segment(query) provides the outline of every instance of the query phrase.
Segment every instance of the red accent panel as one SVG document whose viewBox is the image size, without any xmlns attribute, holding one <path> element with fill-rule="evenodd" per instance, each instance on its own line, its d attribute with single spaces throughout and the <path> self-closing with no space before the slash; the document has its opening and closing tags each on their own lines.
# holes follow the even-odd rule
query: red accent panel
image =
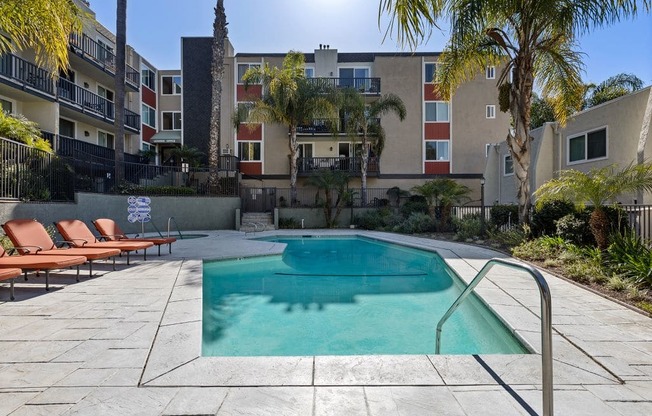
<svg viewBox="0 0 652 416">
<path fill-rule="evenodd" d="M 262 140 L 262 124 L 257 124 L 252 130 L 249 126 L 245 125 L 240 125 L 237 135 L 237 140 Z"/>
<path fill-rule="evenodd" d="M 450 139 L 450 123 L 424 123 L 425 137 L 426 140 L 435 140 Z"/>
<path fill-rule="evenodd" d="M 433 84 L 424 84 L 424 100 L 427 101 L 444 101 L 441 95 L 435 93 Z"/>
<path fill-rule="evenodd" d="M 450 174 L 450 162 L 425 162 L 425 174 Z"/>
<path fill-rule="evenodd" d="M 248 89 L 245 92 L 244 85 L 240 84 L 237 87 L 237 101 L 243 102 L 244 101 L 254 101 L 262 97 L 262 85 L 250 85 Z"/>
<path fill-rule="evenodd" d="M 141 129 L 143 141 L 150 142 L 152 137 L 156 132 L 156 130 L 146 125 L 141 125 Z"/>
<path fill-rule="evenodd" d="M 156 108 L 156 93 L 145 86 L 141 86 L 142 95 L 142 102 L 147 105 L 153 108 Z"/>
<path fill-rule="evenodd" d="M 261 175 L 262 173 L 262 162 L 251 162 L 241 161 L 240 164 L 240 170 L 243 174 L 254 175 Z"/>
</svg>

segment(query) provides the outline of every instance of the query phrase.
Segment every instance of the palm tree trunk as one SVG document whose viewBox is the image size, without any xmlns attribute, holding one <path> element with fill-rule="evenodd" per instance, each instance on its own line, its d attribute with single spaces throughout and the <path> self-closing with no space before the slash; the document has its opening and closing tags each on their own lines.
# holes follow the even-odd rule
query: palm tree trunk
<svg viewBox="0 0 652 416">
<path fill-rule="evenodd" d="M 645 150 L 650 131 L 650 124 L 652 124 L 652 88 L 650 88 L 646 108 L 643 119 L 637 150 L 637 164 L 642 166 L 645 162 Z M 643 204 L 643 192 L 641 189 L 637 194 L 637 200 L 639 204 Z"/>
<path fill-rule="evenodd" d="M 606 212 L 603 207 L 595 207 L 591 215 L 589 220 L 589 224 L 592 233 L 596 241 L 597 245 L 600 250 L 606 250 L 608 246 L 609 220 Z"/>
<path fill-rule="evenodd" d="M 291 206 L 295 206 L 297 201 L 297 184 L 298 162 L 298 146 L 296 133 L 296 126 L 292 125 L 289 128 L 289 132 L 290 140 L 289 138 L 290 161 L 290 192 Z"/>
<path fill-rule="evenodd" d="M 367 200 L 367 175 L 368 161 L 369 145 L 363 137 L 361 160 L 361 202 L 362 206 L 366 206 Z"/>
<path fill-rule="evenodd" d="M 114 144 L 115 148 L 115 170 L 114 175 L 115 181 L 115 185 L 119 185 L 124 179 L 124 166 L 125 120 L 125 82 L 126 60 L 126 18 L 127 0 L 118 0 L 116 14 L 116 65 L 114 83 L 114 116 L 115 138 Z"/>
<path fill-rule="evenodd" d="M 224 70 L 224 44 L 228 34 L 226 18 L 223 0 L 217 0 L 217 4 L 215 8 L 215 18 L 213 26 L 212 62 L 211 69 L 212 84 L 211 85 L 212 92 L 210 133 L 208 154 L 209 170 L 209 188 L 211 193 L 219 193 L 219 165 L 221 141 L 220 126 L 221 128 L 221 111 L 222 81 Z"/>
</svg>

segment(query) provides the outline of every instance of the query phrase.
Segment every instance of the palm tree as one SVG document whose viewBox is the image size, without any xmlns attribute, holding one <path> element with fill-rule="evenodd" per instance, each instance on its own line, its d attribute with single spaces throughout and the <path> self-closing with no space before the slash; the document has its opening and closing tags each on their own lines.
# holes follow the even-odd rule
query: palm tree
<svg viewBox="0 0 652 416">
<path fill-rule="evenodd" d="M 219 192 L 219 165 L 221 141 L 221 112 L 222 80 L 224 72 L 224 59 L 225 53 L 224 46 L 228 33 L 224 4 L 224 0 L 217 0 L 217 4 L 215 8 L 215 17 L 213 27 L 212 60 L 211 71 L 212 83 L 211 116 L 208 157 L 209 171 L 209 187 L 212 192 Z"/>
<path fill-rule="evenodd" d="M 318 206 L 321 206 L 323 210 L 327 228 L 333 228 L 342 210 L 352 199 L 352 191 L 348 189 L 349 176 L 345 172 L 326 169 L 321 169 L 307 179 L 307 183 L 317 188 L 316 202 Z M 324 200 L 320 200 L 320 191 L 324 191 Z M 337 195 L 336 201 L 333 201 L 333 194 Z M 333 208 L 335 208 L 335 214 L 333 215 Z"/>
<path fill-rule="evenodd" d="M 571 169 L 560 171 L 558 177 L 543 184 L 535 193 L 537 206 L 543 205 L 546 201 L 559 200 L 566 200 L 573 201 L 578 207 L 582 207 L 586 204 L 592 205 L 594 209 L 590 217 L 589 225 L 599 248 L 605 250 L 608 245 L 609 221 L 604 207 L 608 202 L 615 203 L 617 197 L 623 194 L 636 192 L 640 190 L 647 191 L 652 191 L 652 164 L 632 164 L 621 170 L 616 170 L 616 165 L 593 169 L 587 173 Z"/>
<path fill-rule="evenodd" d="M 650 133 L 650 126 L 652 123 L 652 88 L 650 88 L 648 93 L 648 97 L 646 107 L 644 114 L 638 143 L 637 148 L 637 164 L 642 165 L 645 163 L 645 150 Z M 638 201 L 643 201 L 643 193 L 639 190 L 637 197 Z"/>
<path fill-rule="evenodd" d="M 240 106 L 236 112 L 235 122 L 236 126 L 245 121 L 252 123 L 276 123 L 288 125 L 290 160 L 290 171 L 291 205 L 295 204 L 297 197 L 296 185 L 298 170 L 297 160 L 299 155 L 297 139 L 297 126 L 304 124 L 311 124 L 314 119 L 323 118 L 331 120 L 337 119 L 336 99 L 334 92 L 329 88 L 328 83 L 319 82 L 319 79 L 306 79 L 304 73 L 304 54 L 290 50 L 284 59 L 282 68 L 265 66 L 249 68 L 243 77 L 245 91 L 251 84 L 263 84 L 263 97 L 259 99 L 250 107 Z"/>
<path fill-rule="evenodd" d="M 0 27 L 6 36 L 0 36 L 0 54 L 18 50 L 33 49 L 35 53 L 35 61 L 37 65 L 46 69 L 55 77 L 59 74 L 59 69 L 66 70 L 68 66 L 68 49 L 70 33 L 81 30 L 81 12 L 74 2 L 69 0 L 2 0 L 0 4 Z"/>
<path fill-rule="evenodd" d="M 359 138 L 362 146 L 361 157 L 361 199 L 363 206 L 367 203 L 367 171 L 370 149 L 369 139 L 375 139 L 374 153 L 378 159 L 384 147 L 385 132 L 380 123 L 380 116 L 394 112 L 402 122 L 406 115 L 406 108 L 401 98 L 394 94 L 386 94 L 369 105 L 365 103 L 365 98 L 357 89 L 348 88 L 343 91 L 343 102 L 342 109 L 345 113 L 346 121 L 345 128 L 347 135 L 355 140 Z"/>
<path fill-rule="evenodd" d="M 597 85 L 589 83 L 586 87 L 585 97 L 583 107 L 584 109 L 592 107 L 614 99 L 640 89 L 643 87 L 643 81 L 632 74 L 622 73 L 611 77 Z"/>
<path fill-rule="evenodd" d="M 114 83 L 115 94 L 114 111 L 115 143 L 115 183 L 120 184 L 124 178 L 124 152 L 125 130 L 124 124 L 125 116 L 125 83 L 126 61 L 126 22 L 127 0 L 117 0 L 116 25 L 116 65 Z"/>
<path fill-rule="evenodd" d="M 531 155 L 530 116 L 534 83 L 540 86 L 543 98 L 551 97 L 556 119 L 563 124 L 570 110 L 580 106 L 584 91 L 580 76 L 582 68 L 581 54 L 574 49 L 577 39 L 591 30 L 635 15 L 637 11 L 637 0 L 602 1 L 584 0 L 570 2 L 563 0 L 518 1 L 506 0 L 451 0 L 445 1 L 423 0 L 380 0 L 379 19 L 384 12 L 391 16 L 387 34 L 396 30 L 399 42 L 414 47 L 425 39 L 440 20 L 447 17 L 451 33 L 447 46 L 441 56 L 435 89 L 446 98 L 462 83 L 474 77 L 488 65 L 503 65 L 499 79 L 501 111 L 510 111 L 513 125 L 506 138 L 514 164 L 514 171 L 517 181 L 520 222 L 528 224 L 531 199 L 529 176 Z M 645 0 L 645 5 L 649 10 L 650 0 Z"/>
<path fill-rule="evenodd" d="M 439 227 L 439 231 L 445 231 L 448 227 L 451 209 L 454 204 L 459 203 L 467 199 L 470 190 L 467 186 L 459 184 L 455 181 L 447 178 L 437 179 L 426 182 L 424 184 L 413 187 L 412 190 L 425 198 L 428 205 L 428 209 L 431 217 L 436 221 L 436 212 L 438 208 L 440 212 Z"/>
</svg>

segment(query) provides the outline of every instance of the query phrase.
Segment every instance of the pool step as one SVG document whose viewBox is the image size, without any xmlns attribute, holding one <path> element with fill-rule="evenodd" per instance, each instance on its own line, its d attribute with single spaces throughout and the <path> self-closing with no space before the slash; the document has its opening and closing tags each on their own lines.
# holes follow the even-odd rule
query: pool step
<svg viewBox="0 0 652 416">
<path fill-rule="evenodd" d="M 259 213 L 255 212 L 253 213 L 243 213 L 241 221 L 241 226 L 240 231 L 247 232 L 275 230 L 272 214 L 270 213 Z"/>
</svg>

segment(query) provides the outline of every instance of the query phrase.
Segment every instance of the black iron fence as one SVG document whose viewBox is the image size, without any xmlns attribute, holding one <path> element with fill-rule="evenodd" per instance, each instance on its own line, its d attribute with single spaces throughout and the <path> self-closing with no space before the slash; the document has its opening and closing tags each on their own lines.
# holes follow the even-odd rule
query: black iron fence
<svg viewBox="0 0 652 416">
<path fill-rule="evenodd" d="M 362 159 L 359 157 L 311 157 L 307 158 L 298 158 L 297 162 L 298 166 L 298 174 L 304 176 L 310 175 L 316 173 L 322 169 L 347 172 L 353 175 L 360 175 Z M 380 171 L 380 161 L 378 157 L 369 157 L 367 165 L 367 176 L 376 176 Z"/>
<path fill-rule="evenodd" d="M 30 87 L 43 93 L 50 95 L 54 95 L 54 82 L 49 72 L 19 57 L 12 54 L 4 54 L 0 56 L 0 74 L 26 87 Z"/>
<path fill-rule="evenodd" d="M 354 88 L 364 94 L 377 95 L 381 93 L 381 79 L 377 77 L 334 77 L 320 77 L 316 78 L 309 78 L 309 81 L 320 85 L 338 88 Z"/>
</svg>

